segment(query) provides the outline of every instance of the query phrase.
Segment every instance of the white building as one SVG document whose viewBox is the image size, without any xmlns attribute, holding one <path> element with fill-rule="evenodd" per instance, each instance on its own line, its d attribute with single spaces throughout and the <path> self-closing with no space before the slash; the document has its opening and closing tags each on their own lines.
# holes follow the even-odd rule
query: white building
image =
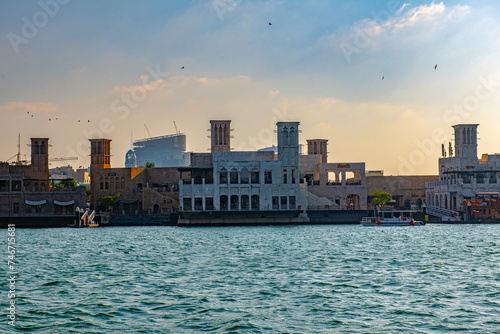
<svg viewBox="0 0 500 334">
<path fill-rule="evenodd" d="M 442 209 L 456 211 L 464 211 L 462 204 L 464 199 L 472 199 L 477 193 L 484 192 L 500 192 L 500 182 L 497 181 L 500 174 L 500 155 L 497 154 L 493 155 L 483 154 L 482 158 L 478 160 L 477 151 L 477 130 L 478 124 L 459 124 L 453 126 L 454 130 L 455 144 L 455 156 L 450 144 L 448 157 L 443 157 L 439 159 L 439 181 L 431 182 L 426 183 L 426 202 L 431 208 L 436 207 Z M 443 156 L 446 155 L 443 148 Z"/>
<path fill-rule="evenodd" d="M 179 189 L 179 194 L 181 210 L 181 218 L 185 224 L 188 219 L 194 219 L 195 215 L 185 213 L 230 212 L 247 211 L 247 215 L 238 219 L 242 220 L 249 219 L 253 221 L 258 220 L 264 222 L 272 216 L 273 222 L 280 219 L 284 222 L 301 222 L 307 220 L 307 215 L 301 212 L 306 210 L 306 187 L 304 183 L 300 184 L 299 173 L 299 143 L 298 132 L 299 122 L 277 122 L 278 152 L 277 157 L 273 151 L 253 152 L 230 152 L 229 135 L 225 140 L 212 142 L 212 152 L 210 156 L 206 154 L 194 154 L 192 158 L 192 166 L 181 169 L 181 179 Z M 219 138 L 214 129 L 229 127 L 229 121 L 211 121 L 212 127 L 212 138 Z M 282 212 L 295 213 L 282 215 L 270 214 L 262 214 L 258 218 L 248 215 L 248 211 L 271 212 Z M 201 214 L 196 217 L 205 221 L 211 217 Z M 190 180 L 182 177 L 182 172 L 189 172 Z"/>
</svg>

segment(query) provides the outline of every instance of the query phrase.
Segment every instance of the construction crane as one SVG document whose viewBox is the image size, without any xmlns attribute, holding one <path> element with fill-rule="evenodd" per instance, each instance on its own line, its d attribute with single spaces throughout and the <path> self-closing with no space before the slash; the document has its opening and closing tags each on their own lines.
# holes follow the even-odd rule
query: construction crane
<svg viewBox="0 0 500 334">
<path fill-rule="evenodd" d="M 151 138 L 150 132 L 149 131 L 145 123 L 144 126 L 150 138 Z"/>
<path fill-rule="evenodd" d="M 68 161 L 71 160 L 78 160 L 78 157 L 64 157 L 60 158 L 52 158 L 48 160 L 51 162 Z"/>
<path fill-rule="evenodd" d="M 176 132 L 174 133 L 178 134 L 179 132 L 177 128 L 176 123 L 177 122 L 173 121 L 175 129 Z"/>
<path fill-rule="evenodd" d="M 25 156 L 25 160 L 21 161 L 21 146 L 20 133 L 18 133 L 18 143 L 17 145 L 18 149 L 17 153 L 13 156 L 6 160 L 6 162 L 8 162 L 13 159 L 16 158 L 16 159 L 15 163 L 17 164 L 22 163 L 26 163 L 26 154 L 23 156 Z"/>
</svg>

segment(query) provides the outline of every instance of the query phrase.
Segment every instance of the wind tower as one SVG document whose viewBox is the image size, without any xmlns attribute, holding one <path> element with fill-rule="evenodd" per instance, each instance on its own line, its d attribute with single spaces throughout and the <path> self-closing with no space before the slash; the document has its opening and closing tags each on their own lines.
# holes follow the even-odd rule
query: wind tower
<svg viewBox="0 0 500 334">
<path fill-rule="evenodd" d="M 26 176 L 29 178 L 43 180 L 49 180 L 50 176 L 49 175 L 48 161 L 49 163 L 48 154 L 48 145 L 49 138 L 31 138 L 31 166 L 29 167 L 29 171 Z"/>
<path fill-rule="evenodd" d="M 327 151 L 328 140 L 324 139 L 310 139 L 312 140 L 307 140 L 308 150 L 308 155 L 321 155 L 322 157 L 322 163 L 327 163 L 328 152 Z"/>
<path fill-rule="evenodd" d="M 222 151 L 230 151 L 230 140 L 231 136 L 230 133 L 231 131 L 230 126 L 231 120 L 210 120 L 211 128 L 211 152 Z"/>
<path fill-rule="evenodd" d="M 477 151 L 477 128 L 479 124 L 459 124 L 453 126 L 454 130 L 455 144 L 455 157 L 459 159 L 461 167 L 463 168 L 467 165 L 474 165 L 478 162 Z"/>
<path fill-rule="evenodd" d="M 111 168 L 110 161 L 110 139 L 89 139 L 91 146 L 90 154 L 91 158 L 90 171 L 90 175 L 91 183 L 90 181 L 91 199 L 91 203 L 95 204 L 95 200 L 94 196 L 95 192 L 95 187 L 99 184 L 99 180 L 97 180 L 95 175 L 96 171 L 100 169 Z"/>
</svg>

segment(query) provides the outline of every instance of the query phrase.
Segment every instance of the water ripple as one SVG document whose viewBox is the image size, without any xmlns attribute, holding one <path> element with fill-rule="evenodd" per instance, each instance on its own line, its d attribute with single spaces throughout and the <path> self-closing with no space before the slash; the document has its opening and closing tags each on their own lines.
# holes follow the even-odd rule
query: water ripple
<svg viewBox="0 0 500 334">
<path fill-rule="evenodd" d="M 442 332 L 495 333 L 499 327 L 500 295 L 499 248 L 500 225 L 478 226 L 455 226 L 443 225 L 418 228 L 364 228 L 356 226 L 283 226 L 188 228 L 164 227 L 134 227 L 87 229 L 28 229 L 16 230 L 18 276 L 16 301 L 18 331 L 43 333 L 196 333 L 429 333 Z M 0 286 L 5 292 L 9 283 L 2 281 Z M 7 238 L 5 230 L 0 232 L 0 238 Z M 8 307 L 2 298 L 1 309 Z"/>
</svg>

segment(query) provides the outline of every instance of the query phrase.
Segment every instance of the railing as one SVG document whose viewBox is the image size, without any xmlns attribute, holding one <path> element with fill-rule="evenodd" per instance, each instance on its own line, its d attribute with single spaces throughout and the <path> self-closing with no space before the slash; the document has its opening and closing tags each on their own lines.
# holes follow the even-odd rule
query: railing
<svg viewBox="0 0 500 334">
<path fill-rule="evenodd" d="M 448 217 L 459 218 L 460 216 L 460 212 L 453 210 L 446 209 L 434 206 L 428 205 L 426 207 L 426 213 L 440 217 Z"/>
</svg>

